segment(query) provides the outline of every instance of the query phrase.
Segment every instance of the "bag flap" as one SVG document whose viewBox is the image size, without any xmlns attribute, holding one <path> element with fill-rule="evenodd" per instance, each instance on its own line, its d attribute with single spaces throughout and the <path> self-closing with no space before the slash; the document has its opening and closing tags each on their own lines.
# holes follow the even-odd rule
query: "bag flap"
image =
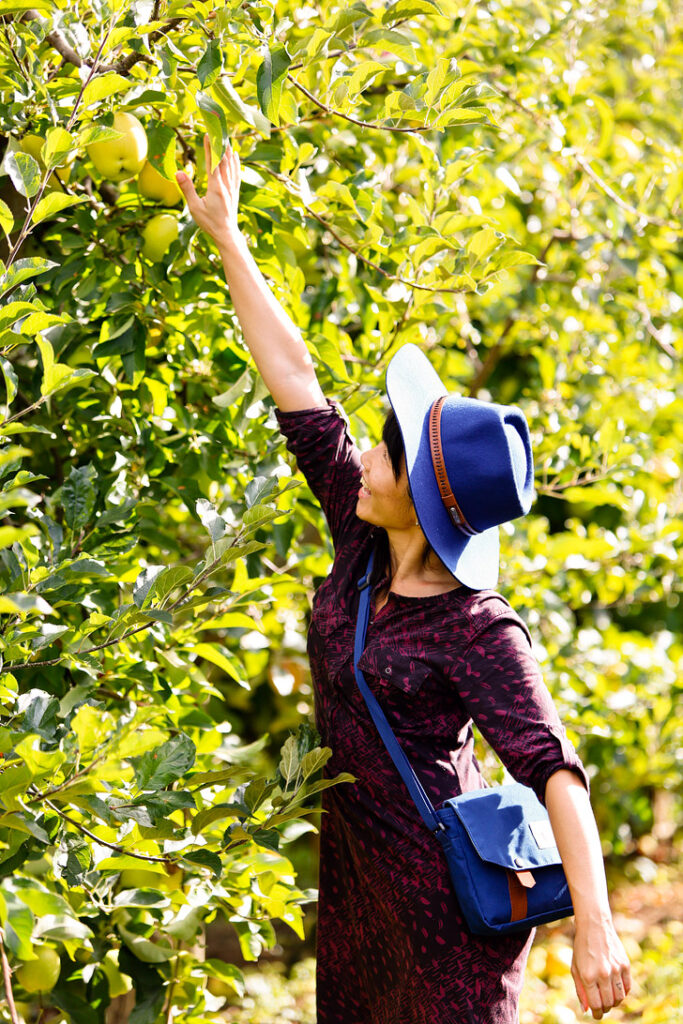
<svg viewBox="0 0 683 1024">
<path fill-rule="evenodd" d="M 516 783 L 510 785 L 473 791 L 448 800 L 444 804 L 451 807 L 464 827 L 480 858 L 485 861 L 518 871 L 559 864 L 561 860 L 552 831 L 547 812 L 530 787 Z"/>
</svg>

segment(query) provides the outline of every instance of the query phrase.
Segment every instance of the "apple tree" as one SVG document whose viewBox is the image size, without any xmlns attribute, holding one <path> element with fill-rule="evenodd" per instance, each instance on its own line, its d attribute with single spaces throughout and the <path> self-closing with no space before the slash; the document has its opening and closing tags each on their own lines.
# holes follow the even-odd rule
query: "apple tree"
<svg viewBox="0 0 683 1024">
<path fill-rule="evenodd" d="M 675 129 L 680 79 L 676 18 L 664 0 L 646 3 L 480 4 L 426 0 L 310 3 L 0 0 L 0 223 L 6 239 L 1 271 L 0 576 L 0 918 L 5 995 L 0 1020 L 30 1018 L 37 1003 L 81 1024 L 107 1021 L 125 1003 L 131 1022 L 220 1020 L 215 980 L 241 994 L 239 967 L 204 952 L 205 927 L 219 918 L 231 923 L 244 960 L 254 960 L 288 928 L 303 939 L 303 909 L 316 895 L 296 877 L 300 846 L 314 835 L 316 794 L 332 783 L 352 785 L 352 772 L 331 780 L 311 722 L 312 696 L 304 658 L 307 606 L 331 556 L 319 510 L 297 477 L 278 434 L 272 406 L 243 345 L 217 254 L 191 222 L 173 178 L 179 168 L 205 183 L 203 136 L 208 132 L 214 161 L 229 138 L 243 162 L 241 226 L 275 293 L 304 332 L 325 388 L 341 398 L 361 445 L 380 433 L 385 362 L 406 339 L 421 343 L 453 390 L 522 404 L 534 433 L 539 501 L 530 517 L 503 536 L 502 588 L 529 623 L 548 680 L 594 777 L 594 800 L 608 851 L 625 854 L 671 840 L 679 793 L 681 638 L 679 606 L 682 274 L 680 247 L 681 146 Z"/>
</svg>

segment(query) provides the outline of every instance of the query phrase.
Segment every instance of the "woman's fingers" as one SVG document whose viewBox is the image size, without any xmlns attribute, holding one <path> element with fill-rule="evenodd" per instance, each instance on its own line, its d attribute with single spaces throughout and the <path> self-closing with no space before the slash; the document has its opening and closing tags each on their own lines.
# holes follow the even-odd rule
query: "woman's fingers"
<svg viewBox="0 0 683 1024">
<path fill-rule="evenodd" d="M 196 213 L 202 201 L 197 193 L 191 178 L 183 172 L 176 172 L 176 181 L 183 194 L 191 214 L 196 221 Z"/>
</svg>

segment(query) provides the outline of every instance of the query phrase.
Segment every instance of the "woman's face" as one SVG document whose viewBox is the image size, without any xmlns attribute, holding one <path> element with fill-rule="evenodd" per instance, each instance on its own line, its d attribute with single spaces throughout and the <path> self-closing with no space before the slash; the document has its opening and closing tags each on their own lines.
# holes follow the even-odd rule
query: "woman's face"
<svg viewBox="0 0 683 1024">
<path fill-rule="evenodd" d="M 405 529 L 414 528 L 417 524 L 416 514 L 408 490 L 408 480 L 404 458 L 402 462 L 400 477 L 396 480 L 386 444 L 382 442 L 360 456 L 363 469 L 362 481 L 357 500 L 356 513 L 360 519 L 388 530 Z"/>
</svg>

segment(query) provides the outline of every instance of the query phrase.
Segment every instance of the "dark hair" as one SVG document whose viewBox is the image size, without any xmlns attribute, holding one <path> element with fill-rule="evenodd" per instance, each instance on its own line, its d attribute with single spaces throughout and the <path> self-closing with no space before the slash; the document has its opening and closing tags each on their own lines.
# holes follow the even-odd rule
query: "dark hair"
<svg viewBox="0 0 683 1024">
<path fill-rule="evenodd" d="M 401 475 L 405 451 L 400 427 L 395 412 L 391 408 L 386 417 L 382 433 L 382 441 L 386 445 L 395 478 L 398 482 Z M 375 546 L 375 559 L 371 581 L 373 585 L 386 575 L 391 581 L 391 568 L 389 544 L 386 532 L 383 528 L 378 528 Z M 422 565 L 426 567 L 433 549 L 427 540 L 422 555 Z M 409 497 L 413 500 L 409 481 L 408 489 Z"/>
</svg>

